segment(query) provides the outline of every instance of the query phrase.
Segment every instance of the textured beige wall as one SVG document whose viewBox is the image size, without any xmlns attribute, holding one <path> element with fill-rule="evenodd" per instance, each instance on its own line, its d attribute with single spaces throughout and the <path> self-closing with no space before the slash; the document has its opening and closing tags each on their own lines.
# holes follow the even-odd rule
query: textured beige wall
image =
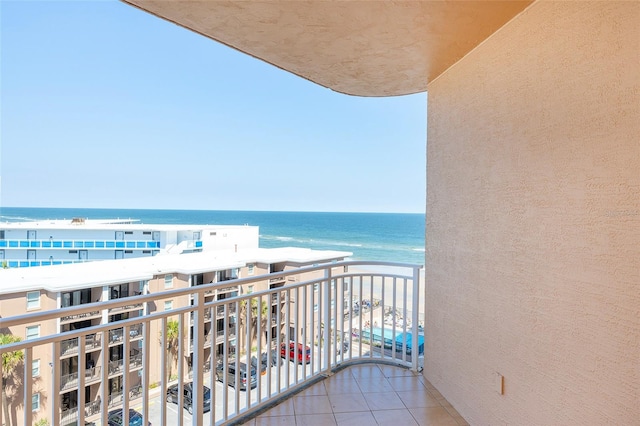
<svg viewBox="0 0 640 426">
<path fill-rule="evenodd" d="M 476 425 L 633 425 L 640 424 L 640 2 L 537 2 L 429 85 L 427 191 L 427 338 L 426 376 L 470 423 Z M 497 371 L 505 377 L 505 394 L 498 394 L 495 377 Z"/>
</svg>

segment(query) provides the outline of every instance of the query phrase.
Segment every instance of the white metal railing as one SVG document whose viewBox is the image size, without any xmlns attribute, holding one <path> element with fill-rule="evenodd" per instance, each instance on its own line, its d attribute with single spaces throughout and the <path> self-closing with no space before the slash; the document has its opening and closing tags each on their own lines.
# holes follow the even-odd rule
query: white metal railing
<svg viewBox="0 0 640 426">
<path fill-rule="evenodd" d="M 150 420 L 154 425 L 182 424 L 185 402 L 179 397 L 177 411 L 167 409 L 167 390 L 173 382 L 178 385 L 177 395 L 183 395 L 183 385 L 193 376 L 192 415 L 184 414 L 188 423 L 199 426 L 225 423 L 251 414 L 278 398 L 303 386 L 311 380 L 329 374 L 338 365 L 368 361 L 388 362 L 417 370 L 424 343 L 419 300 L 425 296 L 420 287 L 420 266 L 381 262 L 338 262 L 277 273 L 143 295 L 133 297 L 136 304 L 155 305 L 158 301 L 186 296 L 193 304 L 166 311 L 152 311 L 132 318 L 38 338 L 0 347 L 0 354 L 22 350 L 24 357 L 20 373 L 24 377 L 32 377 L 32 362 L 35 351 L 42 347 L 51 354 L 51 392 L 47 391 L 49 424 L 61 426 L 63 411 L 58 389 L 77 390 L 76 406 L 86 406 L 85 396 L 99 399 L 98 408 L 77 411 L 78 424 L 93 420 L 106 426 L 109 409 L 119 408 L 123 410 L 124 424 L 128 424 L 129 408 L 139 408 L 146 426 Z M 132 303 L 132 297 L 0 319 L 0 329 L 23 328 L 27 324 L 58 320 L 63 317 L 101 310 L 104 314 Z M 75 378 L 61 377 L 61 355 L 75 354 L 79 371 L 86 369 L 85 356 L 96 341 L 101 348 L 92 353 L 92 359 L 104 367 L 98 373 L 100 380 L 89 380 L 83 374 Z M 232 285 L 244 290 L 249 285 L 259 289 L 261 283 L 266 289 L 213 301 L 205 294 Z M 32 424 L 32 398 L 22 399 L 24 424 Z M 269 289 L 269 279 L 285 279 L 288 285 Z M 32 380 L 24 380 L 23 395 L 30 396 L 34 388 Z M 205 387 L 210 389 L 210 405 L 204 406 L 207 401 Z M 112 389 L 136 389 L 125 394 Z M 109 361 L 114 352 L 120 359 Z M 295 273 L 296 281 L 288 278 Z"/>
</svg>

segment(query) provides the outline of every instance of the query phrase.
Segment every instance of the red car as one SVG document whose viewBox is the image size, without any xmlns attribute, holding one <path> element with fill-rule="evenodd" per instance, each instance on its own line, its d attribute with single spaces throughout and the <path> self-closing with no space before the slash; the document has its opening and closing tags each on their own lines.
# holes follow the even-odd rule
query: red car
<svg viewBox="0 0 640 426">
<path fill-rule="evenodd" d="M 303 346 L 300 342 L 298 345 L 298 350 L 296 351 L 295 347 L 295 343 L 291 342 L 289 344 L 289 356 L 290 360 L 295 361 L 302 363 L 310 363 L 311 355 L 311 349 L 307 345 L 303 350 Z M 287 354 L 286 343 L 282 343 L 280 353 L 282 358 L 286 358 Z"/>
</svg>

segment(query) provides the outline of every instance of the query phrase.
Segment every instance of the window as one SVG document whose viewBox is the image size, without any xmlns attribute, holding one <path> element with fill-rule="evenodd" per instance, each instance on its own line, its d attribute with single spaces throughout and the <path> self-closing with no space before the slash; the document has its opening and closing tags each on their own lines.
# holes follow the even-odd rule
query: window
<svg viewBox="0 0 640 426">
<path fill-rule="evenodd" d="M 30 326 L 26 327 L 26 340 L 34 339 L 40 337 L 40 325 L 36 325 L 34 326 Z"/>
<path fill-rule="evenodd" d="M 164 288 L 172 288 L 173 286 L 173 275 L 171 274 L 166 274 L 164 278 L 165 284 Z"/>
<path fill-rule="evenodd" d="M 32 361 L 32 377 L 38 377 L 40 374 L 40 359 L 37 359 Z"/>
<path fill-rule="evenodd" d="M 128 235 L 133 235 L 133 231 L 125 231 L 125 233 L 123 234 Z"/>
<path fill-rule="evenodd" d="M 249 285 L 248 288 L 248 293 L 250 293 L 248 294 L 253 293 L 254 289 L 254 285 Z"/>
<path fill-rule="evenodd" d="M 143 231 L 143 235 L 151 235 L 151 231 Z"/>
<path fill-rule="evenodd" d="M 173 308 L 173 301 L 165 301 L 164 304 L 164 310 L 167 311 L 172 310 Z"/>
<path fill-rule="evenodd" d="M 32 395 L 32 411 L 39 411 L 40 405 L 40 394 L 38 393 Z"/>
<path fill-rule="evenodd" d="M 27 292 L 26 296 L 27 300 L 27 309 L 35 309 L 40 308 L 40 291 L 34 291 L 30 292 Z"/>
<path fill-rule="evenodd" d="M 253 275 L 254 273 L 254 264 L 248 264 L 248 275 Z"/>
</svg>

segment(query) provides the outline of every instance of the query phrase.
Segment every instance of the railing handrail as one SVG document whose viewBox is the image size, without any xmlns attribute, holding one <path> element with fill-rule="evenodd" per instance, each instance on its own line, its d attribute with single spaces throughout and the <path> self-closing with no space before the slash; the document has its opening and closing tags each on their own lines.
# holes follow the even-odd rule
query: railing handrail
<svg viewBox="0 0 640 426">
<path fill-rule="evenodd" d="M 136 299 L 136 304 L 142 304 L 146 302 L 152 302 L 160 298 L 171 298 L 198 293 L 204 295 L 205 291 L 229 287 L 229 280 L 218 283 L 212 283 L 178 289 L 169 290 L 101 302 L 91 303 L 48 311 L 24 314 L 6 318 L 0 318 L 0 329 L 28 323 L 34 323 L 82 313 L 92 312 L 97 308 L 107 310 L 130 305 L 132 297 Z M 355 266 L 379 266 L 418 269 L 422 269 L 421 265 L 375 261 L 346 261 L 299 268 L 294 270 L 232 280 L 235 287 L 262 281 L 267 277 L 272 278 L 294 274 L 302 274 L 332 268 Z M 377 276 L 413 278 L 402 274 L 391 274 L 387 272 L 365 273 L 344 273 L 333 276 L 332 278 L 352 276 L 373 275 Z M 285 287 L 299 286 L 306 283 L 295 282 Z M 274 288 L 260 292 L 266 294 L 274 292 Z M 238 295 L 228 299 L 235 299 L 242 296 Z M 258 292 L 250 294 L 255 296 Z M 321 278 L 314 281 L 322 281 Z M 214 302 L 223 302 L 224 300 Z"/>
</svg>

